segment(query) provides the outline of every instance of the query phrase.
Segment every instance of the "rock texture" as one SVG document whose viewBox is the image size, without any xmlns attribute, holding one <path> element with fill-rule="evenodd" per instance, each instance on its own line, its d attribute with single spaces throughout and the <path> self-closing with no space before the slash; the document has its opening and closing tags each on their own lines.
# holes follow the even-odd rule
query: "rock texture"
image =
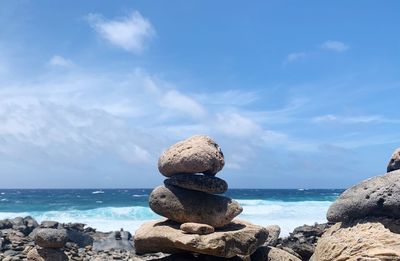
<svg viewBox="0 0 400 261">
<path fill-rule="evenodd" d="M 42 228 L 37 231 L 34 240 L 35 238 L 35 243 L 41 247 L 48 248 L 60 248 L 64 247 L 64 246 L 67 241 L 67 234 L 65 229 L 64 229 Z"/>
<path fill-rule="evenodd" d="M 382 216 L 394 218 L 400 218 L 400 170 L 396 170 L 381 176 L 377 176 L 366 180 L 348 189 L 340 195 L 340 196 L 330 207 L 327 214 L 328 221 L 335 222 L 347 221 L 372 216 Z"/>
<path fill-rule="evenodd" d="M 166 217 L 174 221 L 181 223 L 191 222 L 207 224 L 216 228 L 225 226 L 235 217 L 242 212 L 242 207 L 235 201 L 226 197 L 195 191 L 180 188 L 172 186 L 160 186 L 153 190 L 150 196 L 149 201 L 150 208 L 159 215 Z"/>
<path fill-rule="evenodd" d="M 215 256 L 229 258 L 239 255 L 249 255 L 256 251 L 256 249 L 264 243 L 268 235 L 267 229 L 243 221 L 235 220 L 226 227 L 208 235 L 196 235 L 183 233 L 179 228 L 179 224 L 169 221 L 160 222 L 156 221 L 144 223 L 136 232 L 134 239 L 136 251 L 138 253 L 149 253 L 153 252 L 176 253 L 186 251 L 193 252 Z"/>
<path fill-rule="evenodd" d="M 265 243 L 266 246 L 276 246 L 276 245 L 278 241 L 281 230 L 279 226 L 277 225 L 272 225 L 265 227 L 268 232 L 268 237 Z"/>
<path fill-rule="evenodd" d="M 251 256 L 251 260 L 258 261 L 300 261 L 302 260 L 293 255 L 283 250 L 273 247 L 268 246 L 264 246 L 257 249 L 257 251 Z"/>
<path fill-rule="evenodd" d="M 194 190 L 214 194 L 221 194 L 227 191 L 228 187 L 227 182 L 217 177 L 205 175 L 181 174 L 179 175 L 175 175 L 168 179 L 164 180 L 164 185 L 172 185 L 191 190 Z"/>
<path fill-rule="evenodd" d="M 224 165 L 224 157 L 220 148 L 209 136 L 197 135 L 183 141 L 179 142 L 165 150 L 159 159 L 158 166 L 159 172 L 168 177 L 180 173 L 201 173 L 214 175 L 222 169 Z"/>
<path fill-rule="evenodd" d="M 184 223 L 180 225 L 180 229 L 184 232 L 190 234 L 195 234 L 204 235 L 212 233 L 215 231 L 214 227 L 211 226 L 206 224 L 202 224 L 198 223 L 188 222 L 189 223 Z"/>
<path fill-rule="evenodd" d="M 298 255 L 303 260 L 309 260 L 313 253 L 317 244 L 318 240 L 323 234 L 332 224 L 326 223 L 322 223 L 324 224 L 305 225 L 295 228 L 293 232 L 287 237 L 279 239 L 277 243 L 277 247 L 289 251 L 294 255 Z"/>
<path fill-rule="evenodd" d="M 66 254 L 62 251 L 57 249 L 49 248 L 33 248 L 32 250 L 28 252 L 27 257 L 28 261 L 67 261 L 69 260 Z"/>
<path fill-rule="evenodd" d="M 97 240 L 93 242 L 93 247 L 91 248 L 95 251 L 108 251 L 112 249 L 118 249 L 127 251 L 131 251 L 135 249 L 134 248 L 130 239 L 131 239 L 131 235 L 129 232 L 125 231 L 115 231 L 117 232 L 113 232 L 104 240 Z"/>
<path fill-rule="evenodd" d="M 395 150 L 395 151 L 392 155 L 388 164 L 387 168 L 387 172 L 395 171 L 396 170 L 400 169 L 400 148 L 399 148 Z"/>
<path fill-rule="evenodd" d="M 338 223 L 332 226 L 319 240 L 313 256 L 310 260 L 317 261 L 339 261 L 346 260 L 350 261 L 363 260 L 384 260 L 389 261 L 400 260 L 400 224 L 399 220 L 383 218 L 365 218 L 367 219 L 358 220 L 347 223 Z"/>
</svg>

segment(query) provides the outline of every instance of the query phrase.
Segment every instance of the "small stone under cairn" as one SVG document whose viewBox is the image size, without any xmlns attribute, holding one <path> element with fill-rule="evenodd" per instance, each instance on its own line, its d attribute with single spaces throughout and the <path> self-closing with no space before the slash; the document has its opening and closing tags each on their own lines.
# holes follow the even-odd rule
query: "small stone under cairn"
<svg viewBox="0 0 400 261">
<path fill-rule="evenodd" d="M 228 186 L 225 181 L 214 176 L 224 167 L 224 156 L 219 146 L 208 136 L 197 135 L 169 147 L 160 157 L 158 164 L 159 171 L 168 178 L 164 181 L 164 186 L 159 186 L 152 191 L 149 200 L 150 208 L 158 214 L 167 218 L 166 220 L 147 222 L 137 230 L 134 238 L 135 248 L 138 254 L 161 252 L 168 253 L 191 252 L 226 258 L 238 256 L 248 256 L 255 252 L 259 246 L 263 245 L 268 236 L 268 231 L 264 228 L 241 220 L 233 219 L 243 211 L 241 205 L 231 198 L 215 194 L 221 194 L 227 191 Z"/>
<path fill-rule="evenodd" d="M 65 229 L 43 228 L 37 231 L 34 237 L 36 247 L 29 251 L 27 255 L 27 261 L 67 261 L 68 259 L 67 255 L 61 250 L 65 245 L 67 241 L 67 234 Z"/>
</svg>

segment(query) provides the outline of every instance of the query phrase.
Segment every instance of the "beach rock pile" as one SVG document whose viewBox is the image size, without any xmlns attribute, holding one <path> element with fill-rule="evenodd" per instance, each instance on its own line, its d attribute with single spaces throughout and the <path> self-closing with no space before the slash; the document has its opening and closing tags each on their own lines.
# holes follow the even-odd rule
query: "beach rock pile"
<svg viewBox="0 0 400 261">
<path fill-rule="evenodd" d="M 338 199 L 331 205 L 327 213 L 327 217 L 328 221 L 337 223 L 325 232 L 318 242 L 313 256 L 311 260 L 318 261 L 331 260 L 329 261 L 342 260 L 400 260 L 400 179 L 399 160 L 399 150 L 396 150 L 389 163 L 388 169 L 388 173 L 365 180 L 348 189 L 340 195 Z"/>
<path fill-rule="evenodd" d="M 239 203 L 227 197 L 219 195 L 227 191 L 228 186 L 225 181 L 214 176 L 224 167 L 224 156 L 220 148 L 210 137 L 198 135 L 177 143 L 163 152 L 159 159 L 158 166 L 159 172 L 167 178 L 164 182 L 164 186 L 160 186 L 154 189 L 150 195 L 149 200 L 150 209 L 168 219 L 143 224 L 136 232 L 134 242 L 137 253 L 146 253 L 161 252 L 168 253 L 191 252 L 226 258 L 231 258 L 237 256 L 249 256 L 266 241 L 268 234 L 267 229 L 234 218 L 242 212 L 242 208 Z"/>
<path fill-rule="evenodd" d="M 67 233 L 65 229 L 46 228 L 42 228 L 37 231 L 34 238 L 35 243 L 36 247 L 29 251 L 27 255 L 27 261 L 65 261 L 69 259 L 62 249 L 65 245 L 67 241 Z"/>
</svg>

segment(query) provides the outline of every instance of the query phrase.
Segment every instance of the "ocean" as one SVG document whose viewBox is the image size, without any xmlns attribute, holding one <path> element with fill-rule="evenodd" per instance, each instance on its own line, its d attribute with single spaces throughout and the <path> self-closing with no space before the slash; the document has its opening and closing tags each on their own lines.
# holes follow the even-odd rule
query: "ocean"
<svg viewBox="0 0 400 261">
<path fill-rule="evenodd" d="M 31 215 L 40 222 L 44 220 L 55 220 L 61 222 L 80 222 L 104 232 L 123 229 L 133 232 L 145 221 L 161 218 L 148 207 L 148 199 L 151 189 L 0 189 L 0 219 Z M 230 189 L 225 195 L 237 200 L 243 206 L 243 213 L 238 217 L 263 226 L 275 224 L 281 226 L 281 235 L 288 235 L 295 227 L 305 224 L 310 224 L 326 222 L 325 214 L 329 206 L 343 191 L 339 189 Z"/>
</svg>

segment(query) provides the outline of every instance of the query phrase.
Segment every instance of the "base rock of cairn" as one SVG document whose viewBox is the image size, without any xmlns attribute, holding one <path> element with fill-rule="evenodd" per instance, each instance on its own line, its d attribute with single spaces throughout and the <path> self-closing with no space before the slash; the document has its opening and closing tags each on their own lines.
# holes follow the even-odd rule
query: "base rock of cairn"
<svg viewBox="0 0 400 261">
<path fill-rule="evenodd" d="M 150 196 L 149 201 L 150 208 L 158 214 L 167 218 L 169 220 L 146 222 L 137 230 L 134 239 L 136 252 L 140 254 L 160 252 L 167 253 L 176 253 L 187 252 L 203 254 L 225 258 L 250 255 L 256 251 L 258 247 L 264 244 L 268 236 L 267 229 L 247 222 L 233 219 L 243 211 L 239 203 L 227 197 L 215 194 L 225 193 L 229 185 L 223 180 L 214 176 L 224 167 L 224 157 L 220 147 L 208 136 L 197 135 L 171 146 L 159 157 L 158 168 L 160 173 L 167 177 L 165 181 L 165 186 L 160 186 L 154 189 Z"/>
</svg>

